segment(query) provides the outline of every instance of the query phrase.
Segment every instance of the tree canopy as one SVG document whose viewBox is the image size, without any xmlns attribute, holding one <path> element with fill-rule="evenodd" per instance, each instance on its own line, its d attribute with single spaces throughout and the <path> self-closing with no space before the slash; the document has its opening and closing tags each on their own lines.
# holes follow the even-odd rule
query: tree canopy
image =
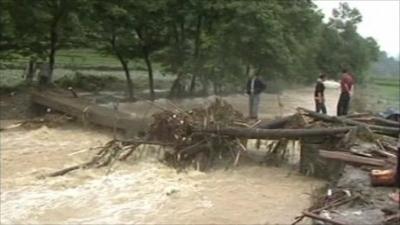
<svg viewBox="0 0 400 225">
<path fill-rule="evenodd" d="M 120 62 L 126 77 L 129 96 L 133 98 L 134 79 L 129 72 L 129 65 L 140 60 L 145 64 L 148 72 L 150 93 L 154 98 L 153 63 L 161 65 L 160 70 L 175 77 L 171 90 L 172 95 L 205 91 L 211 86 L 216 93 L 241 86 L 250 74 L 257 73 L 267 80 L 280 79 L 302 82 L 312 81 L 319 73 L 324 72 L 333 78 L 337 77 L 341 69 L 345 67 L 362 78 L 372 62 L 377 60 L 379 55 L 379 46 L 373 38 L 364 38 L 357 31 L 357 26 L 363 19 L 358 10 L 343 2 L 334 10 L 328 23 L 324 23 L 322 14 L 310 0 L 297 0 L 289 1 L 273 0 L 267 1 L 221 0 L 107 0 L 41 0 L 37 1 L 23 0 L 2 0 L 0 10 L 0 57 L 19 54 L 48 61 L 52 69 L 56 61 L 56 50 L 74 47 L 93 48 L 103 53 L 115 56 Z"/>
</svg>

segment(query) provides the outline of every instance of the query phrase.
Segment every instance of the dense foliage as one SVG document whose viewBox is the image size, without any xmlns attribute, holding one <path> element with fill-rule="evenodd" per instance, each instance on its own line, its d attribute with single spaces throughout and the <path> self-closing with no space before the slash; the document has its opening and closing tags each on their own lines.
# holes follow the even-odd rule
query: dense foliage
<svg viewBox="0 0 400 225">
<path fill-rule="evenodd" d="M 60 49 L 83 47 L 96 49 L 105 54 L 114 55 L 120 62 L 126 76 L 129 96 L 133 98 L 134 76 L 132 80 L 129 70 L 130 63 L 143 61 L 148 71 L 150 93 L 154 98 L 153 64 L 161 65 L 162 72 L 176 77 L 171 88 L 171 95 L 181 95 L 185 93 L 206 92 L 211 86 L 216 94 L 233 87 L 242 87 L 249 74 L 259 74 L 267 80 L 281 79 L 296 82 L 312 81 L 321 71 L 329 74 L 332 78 L 336 78 L 343 67 L 350 69 L 361 80 L 370 63 L 378 59 L 379 47 L 373 38 L 363 38 L 357 32 L 357 24 L 363 19 L 357 9 L 352 9 L 344 2 L 333 13 L 329 23 L 323 23 L 323 15 L 310 0 L 295 0 L 291 1 L 273 0 L 265 1 L 225 0 L 151 0 L 106 0 L 3 0 L 0 9 L 0 57 L 6 57 L 12 54 L 21 54 L 35 60 L 47 60 L 52 68 L 56 62 L 56 51 Z"/>
</svg>

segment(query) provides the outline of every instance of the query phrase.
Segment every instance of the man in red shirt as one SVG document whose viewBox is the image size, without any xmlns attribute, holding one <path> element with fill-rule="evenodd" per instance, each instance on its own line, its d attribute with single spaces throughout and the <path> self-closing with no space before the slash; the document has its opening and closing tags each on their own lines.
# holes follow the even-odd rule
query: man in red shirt
<svg viewBox="0 0 400 225">
<path fill-rule="evenodd" d="M 338 103 L 337 108 L 337 116 L 347 115 L 348 113 L 349 106 L 351 94 L 353 88 L 354 82 L 352 77 L 345 68 L 342 71 L 342 76 L 340 84 L 341 88 L 341 92 Z"/>
</svg>

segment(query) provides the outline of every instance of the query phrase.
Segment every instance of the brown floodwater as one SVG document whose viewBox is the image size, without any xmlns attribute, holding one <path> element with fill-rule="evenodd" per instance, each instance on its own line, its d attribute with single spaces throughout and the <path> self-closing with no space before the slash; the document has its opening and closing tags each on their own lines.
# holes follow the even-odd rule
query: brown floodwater
<svg viewBox="0 0 400 225">
<path fill-rule="evenodd" d="M 214 169 L 205 173 L 191 169 L 181 172 L 160 163 L 164 151 L 153 146 L 145 146 L 137 152 L 133 160 L 123 163 L 117 163 L 107 168 L 76 171 L 61 177 L 42 178 L 45 173 L 89 160 L 96 150 L 91 148 L 102 145 L 112 138 L 111 132 L 91 128 L 72 123 L 68 123 L 63 126 L 51 128 L 45 126 L 32 130 L 20 128 L 5 130 L 0 133 L 1 161 L 1 223 L 34 224 L 144 224 L 211 224 L 290 224 L 299 213 L 310 205 L 312 191 L 324 185 L 323 181 L 299 175 L 293 167 L 284 167 L 262 166 L 245 159 L 241 160 L 238 167 L 226 169 L 222 168 Z M 280 96 L 282 107 L 277 104 L 277 95 L 263 95 L 260 117 L 275 117 L 280 115 L 293 113 L 297 106 L 313 108 L 312 90 L 307 88 L 285 92 Z M 158 100 L 154 104 L 143 102 L 119 104 L 120 110 L 126 111 L 138 116 L 143 121 L 159 108 L 177 108 L 165 100 Z M 243 113 L 247 112 L 247 97 L 242 94 L 223 97 Z M 177 107 L 184 109 L 207 104 L 214 97 L 175 101 Z M 337 97 L 337 90 L 327 90 L 327 100 L 328 110 L 332 113 Z"/>
</svg>

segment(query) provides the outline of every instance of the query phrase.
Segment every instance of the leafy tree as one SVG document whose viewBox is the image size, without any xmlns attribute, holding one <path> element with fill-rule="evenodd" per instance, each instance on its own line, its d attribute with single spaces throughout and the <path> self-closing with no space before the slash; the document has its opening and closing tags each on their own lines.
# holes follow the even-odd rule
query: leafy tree
<svg viewBox="0 0 400 225">
<path fill-rule="evenodd" d="M 165 46 L 166 42 L 166 38 L 165 21 L 165 1 L 157 1 L 137 0 L 133 2 L 132 11 L 128 11 L 133 17 L 133 28 L 136 34 L 138 40 L 132 44 L 138 44 L 134 48 L 139 51 L 141 57 L 145 63 L 148 71 L 149 83 L 150 98 L 153 99 L 155 98 L 154 87 L 153 68 L 152 64 L 151 55 Z"/>
<path fill-rule="evenodd" d="M 338 74 L 341 68 L 346 67 L 356 73 L 359 81 L 363 81 L 365 69 L 367 70 L 371 62 L 376 61 L 379 51 L 379 47 L 374 39 L 370 37 L 366 38 L 361 37 L 357 32 L 357 25 L 362 21 L 362 17 L 358 10 L 354 8 L 350 8 L 347 3 L 341 3 L 338 9 L 334 9 L 329 22 L 324 28 L 322 33 L 321 50 L 318 59 L 318 65 L 326 71 L 334 74 Z"/>
<path fill-rule="evenodd" d="M 48 59 L 50 70 L 50 79 L 54 69 L 56 53 L 59 49 L 73 46 L 74 42 L 79 34 L 79 20 L 76 11 L 84 1 L 66 0 L 42 0 L 38 1 L 24 0 L 6 1 L 8 11 L 14 28 L 16 40 L 14 41 L 17 52 L 23 55 L 31 57 L 32 59 L 37 58 Z"/>
<path fill-rule="evenodd" d="M 129 11 L 134 6 L 131 1 L 125 1 L 114 0 L 110 1 L 98 1 L 92 2 L 89 21 L 85 21 L 88 30 L 86 31 L 88 39 L 92 41 L 91 46 L 106 54 L 110 54 L 115 55 L 120 62 L 126 77 L 127 84 L 128 98 L 133 101 L 134 97 L 134 93 L 133 84 L 129 68 L 129 63 L 131 59 L 138 57 L 137 46 L 139 40 L 133 29 L 134 23 L 134 19 Z"/>
<path fill-rule="evenodd" d="M 10 53 L 13 48 L 15 47 L 15 43 L 12 43 L 12 39 L 13 41 L 15 37 L 14 34 L 14 30 L 12 26 L 11 21 L 10 15 L 7 9 L 7 5 L 10 4 L 10 0 L 3 0 L 5 1 L 0 1 L 0 59 L 6 59 L 10 57 Z"/>
</svg>

